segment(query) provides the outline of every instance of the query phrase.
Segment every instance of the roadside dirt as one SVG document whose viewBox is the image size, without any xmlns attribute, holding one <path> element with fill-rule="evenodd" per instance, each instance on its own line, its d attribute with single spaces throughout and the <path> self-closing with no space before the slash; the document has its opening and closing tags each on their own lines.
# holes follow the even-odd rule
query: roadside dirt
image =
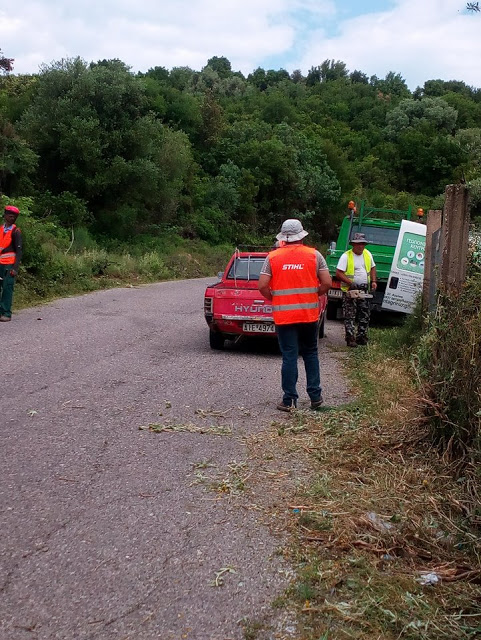
<svg viewBox="0 0 481 640">
<path fill-rule="evenodd" d="M 2 359 L 10 380 L 1 407 L 2 453 L 0 508 L 2 537 L 0 543 L 0 637 L 12 640 L 108 640 L 112 639 L 213 640 L 296 637 L 295 622 L 271 607 L 293 577 L 281 551 L 285 542 L 284 521 L 290 514 L 289 493 L 310 469 L 293 455 L 279 469 L 270 452 L 279 433 L 291 428 L 293 419 L 276 411 L 275 406 L 280 397 L 280 355 L 271 344 L 230 345 L 225 352 L 212 352 L 208 345 L 208 331 L 202 315 L 203 291 L 209 280 L 202 279 L 99 292 L 20 312 L 2 331 L 9 346 Z M 327 338 L 321 341 L 322 380 L 326 404 L 337 405 L 350 399 L 335 347 L 342 344 L 342 325 L 327 322 Z M 308 409 L 306 393 L 299 408 Z M 302 372 L 298 388 L 306 386 Z"/>
</svg>

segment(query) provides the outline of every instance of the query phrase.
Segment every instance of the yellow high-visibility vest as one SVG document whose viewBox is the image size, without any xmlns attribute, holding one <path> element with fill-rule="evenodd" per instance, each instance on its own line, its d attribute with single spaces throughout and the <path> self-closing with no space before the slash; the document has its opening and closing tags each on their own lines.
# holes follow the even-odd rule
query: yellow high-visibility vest
<svg viewBox="0 0 481 640">
<path fill-rule="evenodd" d="M 354 276 L 354 254 L 351 248 L 346 252 L 347 256 L 347 267 L 345 273 L 347 277 Z M 370 254 L 365 248 L 362 255 L 363 257 L 367 276 L 368 288 L 370 284 L 370 274 L 372 266 L 372 262 Z M 346 283 L 342 282 L 341 286 L 342 291 L 348 291 L 350 286 Z"/>
</svg>

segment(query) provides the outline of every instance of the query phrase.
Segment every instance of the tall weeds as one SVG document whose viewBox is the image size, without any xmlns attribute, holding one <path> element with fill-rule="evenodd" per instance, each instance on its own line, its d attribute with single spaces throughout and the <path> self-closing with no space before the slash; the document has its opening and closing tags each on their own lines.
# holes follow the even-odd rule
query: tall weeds
<svg viewBox="0 0 481 640">
<path fill-rule="evenodd" d="M 94 238 L 84 226 L 69 232 L 59 225 L 57 218 L 39 219 L 32 216 L 33 199 L 27 197 L 10 200 L 0 196 L 0 209 L 6 204 L 14 204 L 20 208 L 21 214 L 18 221 L 21 228 L 24 242 L 24 251 L 16 286 L 14 307 L 17 309 L 55 298 L 126 284 L 138 284 L 170 279 L 213 276 L 224 267 L 233 250 L 232 246 L 225 245 L 213 247 L 199 240 L 188 240 L 167 232 L 162 236 L 134 236 L 127 244 L 101 236 Z"/>
<path fill-rule="evenodd" d="M 415 357 L 415 365 L 421 384 L 425 413 L 429 417 L 434 439 L 450 459 L 458 461 L 481 458 L 481 271 L 472 274 L 459 294 L 440 294 L 437 311 L 427 319 L 427 327 L 421 338 Z"/>
</svg>

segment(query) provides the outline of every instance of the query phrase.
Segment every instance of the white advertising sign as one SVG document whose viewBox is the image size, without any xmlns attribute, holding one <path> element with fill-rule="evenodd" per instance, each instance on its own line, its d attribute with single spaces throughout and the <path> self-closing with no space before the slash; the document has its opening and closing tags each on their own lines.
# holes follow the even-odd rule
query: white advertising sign
<svg viewBox="0 0 481 640">
<path fill-rule="evenodd" d="M 403 220 L 394 254 L 391 270 L 382 305 L 383 309 L 407 313 L 413 312 L 417 297 L 422 290 L 424 275 L 424 269 L 426 234 L 426 226 L 419 223 Z"/>
</svg>

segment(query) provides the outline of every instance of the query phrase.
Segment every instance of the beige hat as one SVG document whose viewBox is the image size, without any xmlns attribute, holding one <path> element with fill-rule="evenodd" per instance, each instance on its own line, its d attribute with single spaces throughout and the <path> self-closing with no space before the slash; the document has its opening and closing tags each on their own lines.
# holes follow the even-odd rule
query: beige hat
<svg viewBox="0 0 481 640">
<path fill-rule="evenodd" d="M 299 241 L 308 235 L 308 232 L 304 230 L 301 222 L 297 219 L 288 219 L 283 222 L 281 229 L 281 232 L 276 236 L 277 240 L 287 242 L 287 243 Z"/>
</svg>

